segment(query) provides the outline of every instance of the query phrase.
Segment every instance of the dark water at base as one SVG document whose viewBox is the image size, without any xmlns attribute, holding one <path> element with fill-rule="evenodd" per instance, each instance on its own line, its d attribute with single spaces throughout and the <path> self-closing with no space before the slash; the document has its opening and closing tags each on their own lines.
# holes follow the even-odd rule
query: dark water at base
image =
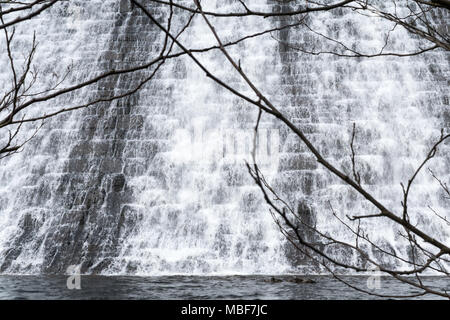
<svg viewBox="0 0 450 320">
<path fill-rule="evenodd" d="M 196 299 L 274 299 L 293 300 L 313 299 L 317 300 L 332 299 L 378 299 L 376 297 L 356 291 L 333 278 L 328 276 L 310 276 L 301 278 L 313 280 L 315 283 L 296 283 L 295 280 L 300 278 L 291 276 L 276 276 L 275 280 L 270 276 L 218 276 L 214 277 L 184 276 L 143 277 L 129 276 L 81 276 L 81 290 L 68 290 L 66 276 L 5 276 L 0 276 L 0 299 L 121 299 Z M 392 278 L 382 277 L 380 281 L 380 288 L 373 291 L 379 294 L 398 295 L 412 295 L 418 293 L 418 289 L 402 284 Z M 450 289 L 450 279 L 439 277 L 427 277 L 424 282 L 436 289 Z M 344 279 L 350 284 L 368 290 L 367 283 L 368 278 L 363 276 L 351 276 Z M 435 296 L 427 295 L 418 299 L 435 299 Z"/>
</svg>

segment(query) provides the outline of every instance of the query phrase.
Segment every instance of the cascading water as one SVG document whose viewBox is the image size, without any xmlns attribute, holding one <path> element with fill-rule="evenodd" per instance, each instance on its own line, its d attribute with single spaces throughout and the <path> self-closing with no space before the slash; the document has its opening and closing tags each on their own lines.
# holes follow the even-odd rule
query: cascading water
<svg viewBox="0 0 450 320">
<path fill-rule="evenodd" d="M 250 141 L 257 114 L 256 110 L 210 81 L 186 56 L 165 63 L 153 79 L 135 95 L 109 103 L 104 103 L 51 120 L 25 148 L 24 152 L 0 161 L 0 268 L 3 273 L 63 273 L 69 265 L 82 264 L 82 272 L 110 274 L 197 274 L 276 273 L 297 272 L 307 263 L 295 255 L 277 229 L 257 187 L 252 182 L 244 164 L 250 152 L 235 151 Z M 400 182 L 407 180 L 428 151 L 431 141 L 438 136 L 440 128 L 449 126 L 447 82 L 449 72 L 448 55 L 438 51 L 419 56 L 403 58 L 389 57 L 351 59 L 326 55 L 311 56 L 296 49 L 306 43 L 324 51 L 331 46 L 303 27 L 271 33 L 278 41 L 269 35 L 247 40 L 230 49 L 259 88 L 308 135 L 330 161 L 350 170 L 350 143 L 352 123 L 356 124 L 357 163 L 364 185 L 388 207 L 399 208 L 401 196 Z M 62 70 L 73 60 L 74 70 L 69 81 L 80 81 L 115 66 L 124 67 L 148 61 L 159 53 L 163 40 L 160 31 L 126 1 L 80 1 L 59 5 L 30 22 L 33 26 L 19 31 L 22 39 L 14 50 L 25 50 L 30 40 L 29 30 L 36 29 L 41 44 L 36 57 L 40 70 Z M 264 114 L 260 127 L 267 140 L 270 158 L 262 167 L 269 180 L 294 207 L 311 216 L 311 220 L 324 231 L 340 236 L 344 227 L 330 218 L 330 204 L 339 215 L 369 212 L 372 208 L 320 167 L 297 138 L 275 120 Z M 374 52 L 384 44 L 382 31 L 392 27 L 386 21 L 369 26 L 364 19 L 339 11 L 310 15 L 308 25 L 317 32 L 330 32 L 364 52 Z M 448 243 L 450 234 L 426 206 L 445 212 L 438 185 L 424 174 L 414 187 L 412 218 L 428 222 L 429 229 Z M 80 102 L 86 97 L 116 94 L 135 86 L 153 70 L 148 70 L 132 75 L 122 75 L 41 107 L 52 108 L 57 104 Z M 254 17 L 235 20 L 211 19 L 224 41 L 289 22 L 285 19 L 269 20 Z M 244 92 L 251 93 L 221 54 L 214 50 L 198 55 L 210 70 Z M 192 49 L 215 45 L 213 36 L 198 16 L 180 40 Z M 405 249 L 405 241 L 399 238 L 386 222 L 374 221 L 369 227 L 385 248 L 399 252 Z M 417 41 L 405 32 L 396 32 L 387 50 L 412 51 Z M 449 148 L 444 146 L 434 163 L 434 171 L 444 179 L 449 179 Z M 239 11 L 239 2 L 216 0 L 204 4 L 205 8 Z M 285 10 L 285 6 L 263 0 L 251 5 L 264 11 Z M 163 22 L 168 12 L 155 4 L 150 8 Z M 1 60 L 1 81 L 7 83 L 7 61 Z M 173 26 L 179 30 L 188 21 L 175 15 Z"/>
</svg>

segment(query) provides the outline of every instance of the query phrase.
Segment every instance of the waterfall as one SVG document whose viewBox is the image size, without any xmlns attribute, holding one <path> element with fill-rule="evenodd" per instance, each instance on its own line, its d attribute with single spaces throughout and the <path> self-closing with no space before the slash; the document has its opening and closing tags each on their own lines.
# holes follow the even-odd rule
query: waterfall
<svg viewBox="0 0 450 320">
<path fill-rule="evenodd" d="M 309 271 L 310 265 L 282 236 L 272 218 L 260 192 L 249 176 L 244 160 L 250 161 L 249 150 L 258 111 L 211 81 L 186 55 L 166 62 L 151 81 L 132 96 L 69 113 L 49 120 L 19 154 L 0 160 L 0 272 L 25 274 L 64 273 L 69 265 L 81 265 L 84 273 L 153 275 L 172 274 L 276 274 Z M 327 51 L 332 45 L 304 27 L 297 27 L 246 40 L 231 48 L 230 52 L 262 92 L 308 136 L 329 161 L 351 174 L 350 145 L 353 122 L 356 127 L 356 161 L 365 187 L 387 207 L 400 210 L 401 182 L 405 183 L 423 159 L 442 128 L 450 128 L 448 90 L 449 54 L 439 51 L 403 58 L 386 56 L 369 59 L 305 54 L 296 48 L 308 43 L 318 50 Z M 140 11 L 124 1 L 75 0 L 57 5 L 18 29 L 17 55 L 29 48 L 33 29 L 40 43 L 35 59 L 42 75 L 41 88 L 51 87 L 51 72 L 63 73 L 67 65 L 74 65 L 67 82 L 75 83 L 114 67 L 127 67 L 148 61 L 158 54 L 163 42 L 162 34 Z M 261 167 L 268 180 L 293 207 L 310 216 L 310 221 L 326 232 L 351 241 L 344 233 L 344 226 L 331 216 L 331 207 L 340 216 L 371 213 L 374 209 L 319 165 L 295 135 L 270 115 L 263 115 L 261 122 Z M 317 32 L 329 32 L 359 51 L 374 53 L 385 43 L 384 32 L 393 26 L 382 19 L 370 25 L 366 19 L 340 10 L 309 15 L 307 24 Z M 426 224 L 427 229 L 447 244 L 450 240 L 450 232 L 427 206 L 445 214 L 446 207 L 438 185 L 428 174 L 422 174 L 414 186 L 410 206 L 411 218 Z M 51 110 L 59 105 L 82 103 L 85 99 L 125 92 L 147 77 L 152 69 L 118 76 L 40 106 L 41 110 Z M 286 19 L 245 18 L 210 18 L 225 43 L 247 34 L 289 23 Z M 196 54 L 214 74 L 245 93 L 254 96 L 220 52 L 213 50 Z M 388 221 L 375 220 L 366 226 L 385 249 L 404 253 L 408 244 Z M 202 48 L 217 44 L 199 15 L 179 40 L 190 48 Z M 419 42 L 405 31 L 395 30 L 386 51 L 412 51 Z M 447 182 L 450 177 L 450 149 L 444 145 L 432 163 L 434 171 Z M 205 9 L 227 11 L 241 9 L 237 1 L 217 0 L 204 3 Z M 284 10 L 290 5 L 261 0 L 252 3 L 252 8 L 263 11 Z M 149 9 L 164 23 L 169 11 L 154 3 Z M 0 83 L 8 82 L 7 60 L 1 58 Z M 186 15 L 174 16 L 173 29 L 180 30 L 186 22 Z M 333 252 L 338 256 L 356 259 L 344 252 Z M 449 17 L 438 17 L 437 22 L 445 25 Z M 24 133 L 34 132 L 31 125 Z"/>
</svg>

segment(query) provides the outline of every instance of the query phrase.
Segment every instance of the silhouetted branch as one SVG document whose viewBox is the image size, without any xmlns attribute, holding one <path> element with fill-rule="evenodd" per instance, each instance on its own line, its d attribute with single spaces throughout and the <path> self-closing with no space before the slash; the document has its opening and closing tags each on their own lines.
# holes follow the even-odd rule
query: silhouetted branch
<svg viewBox="0 0 450 320">
<path fill-rule="evenodd" d="M 379 268 L 380 271 L 392 276 L 402 282 L 423 290 L 417 295 L 432 294 L 449 297 L 446 291 L 438 291 L 424 284 L 419 274 L 428 269 L 432 269 L 448 275 L 446 269 L 439 262 L 443 256 L 450 254 L 450 248 L 446 245 L 412 224 L 404 213 L 402 218 L 384 206 L 357 181 L 352 179 L 324 158 L 318 150 L 307 137 L 304 132 L 290 122 L 253 83 L 242 69 L 240 62 L 236 62 L 227 51 L 215 28 L 206 16 L 214 15 L 209 12 L 203 12 L 200 2 L 195 0 L 196 9 L 187 11 L 200 14 L 211 31 L 225 57 L 257 97 L 258 101 L 239 92 L 216 76 L 209 70 L 182 44 L 173 37 L 168 29 L 161 25 L 145 7 L 138 1 L 132 0 L 159 29 L 170 37 L 206 74 L 210 78 L 237 96 L 258 107 L 259 111 L 255 132 L 257 131 L 262 111 L 274 116 L 285 124 L 307 147 L 321 165 L 379 209 L 379 213 L 371 215 L 353 217 L 353 220 L 358 220 L 358 225 L 356 231 L 346 223 L 332 210 L 333 216 L 355 235 L 355 244 L 348 243 L 331 236 L 304 222 L 299 216 L 276 192 L 264 178 L 256 163 L 256 159 L 253 167 L 247 164 L 248 169 L 255 182 L 260 188 L 266 201 L 270 207 L 270 211 L 283 233 L 299 250 L 318 262 L 334 275 L 336 275 L 328 265 L 329 262 L 335 267 L 339 267 L 356 271 L 368 271 L 369 269 L 361 265 L 350 264 L 336 259 L 325 251 L 327 247 L 338 246 L 349 249 L 364 261 Z M 423 263 L 418 258 L 415 252 L 410 259 L 389 253 L 391 256 L 412 266 L 409 270 L 390 269 L 373 259 L 366 250 L 362 249 L 360 242 L 372 243 L 374 248 L 382 253 L 387 251 L 383 250 L 368 238 L 361 227 L 359 220 L 363 218 L 382 218 L 390 220 L 395 224 L 407 230 L 409 242 L 412 250 L 418 250 L 428 257 Z M 442 135 L 438 142 L 433 146 L 427 157 L 411 178 L 405 191 L 404 203 L 407 211 L 406 203 L 411 185 L 423 165 L 431 159 L 437 151 L 437 147 L 449 137 Z M 321 241 L 317 243 L 307 241 L 300 232 L 299 224 L 313 231 Z M 437 249 L 439 253 L 433 253 L 423 247 L 416 239 L 417 237 Z M 353 161 L 355 156 L 353 147 L 354 133 L 353 134 L 351 145 Z M 410 279 L 405 275 L 415 275 L 416 282 Z M 275 202 L 281 203 L 281 208 Z M 366 291 L 360 288 L 355 288 L 361 291 Z M 245 15 L 249 11 L 247 7 Z"/>
</svg>

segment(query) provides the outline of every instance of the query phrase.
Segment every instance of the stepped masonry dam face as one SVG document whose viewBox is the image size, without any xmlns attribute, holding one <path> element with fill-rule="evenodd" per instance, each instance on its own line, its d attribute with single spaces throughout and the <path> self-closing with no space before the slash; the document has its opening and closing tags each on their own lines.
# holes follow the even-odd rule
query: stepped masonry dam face
<svg viewBox="0 0 450 320">
<path fill-rule="evenodd" d="M 186 55 L 165 62 L 152 79 L 134 95 L 62 115 L 49 120 L 19 154 L 0 160 L 0 272 L 21 274 L 64 273 L 70 265 L 82 265 L 82 273 L 151 275 L 174 274 L 275 274 L 318 270 L 286 241 L 274 222 L 260 191 L 249 175 L 244 160 L 248 160 L 258 111 L 211 81 Z M 371 59 L 352 59 L 326 55 L 311 55 L 295 49 L 296 45 L 307 43 L 327 49 L 323 41 L 303 27 L 280 30 L 244 41 L 229 49 L 261 91 L 310 138 L 327 160 L 351 174 L 350 144 L 353 122 L 357 129 L 355 144 L 362 183 L 387 207 L 400 211 L 401 183 L 407 181 L 443 128 L 450 129 L 450 115 L 448 81 L 450 73 L 448 52 L 432 51 L 422 55 L 401 58 L 388 56 Z M 34 60 L 43 74 L 63 73 L 67 65 L 74 64 L 69 81 L 76 82 L 113 68 L 125 68 L 149 61 L 160 53 L 164 35 L 141 11 L 124 1 L 75 0 L 58 5 L 31 20 L 26 29 L 18 27 L 16 53 L 28 49 L 34 29 L 40 43 Z M 263 114 L 260 125 L 260 147 L 258 154 L 263 172 L 274 187 L 310 223 L 331 234 L 343 234 L 343 226 L 331 218 L 330 205 L 341 216 L 371 212 L 372 207 L 324 169 L 296 136 L 288 128 L 267 114 Z M 383 45 L 382 31 L 389 24 L 371 25 L 342 9 L 308 16 L 310 27 L 344 38 L 368 53 Z M 411 218 L 425 223 L 429 232 L 438 234 L 443 242 L 450 242 L 450 232 L 434 215 L 422 213 L 430 206 L 443 212 L 448 212 L 436 181 L 425 173 L 418 178 L 410 204 Z M 110 78 L 41 106 L 50 110 L 62 105 L 82 103 L 86 99 L 116 95 L 131 89 L 149 76 L 152 69 Z M 267 19 L 249 17 L 238 20 L 217 18 L 211 19 L 225 42 L 248 34 L 294 22 L 287 18 Z M 197 55 L 209 69 L 228 83 L 247 93 L 251 92 L 219 51 L 213 50 Z M 407 241 L 399 237 L 394 226 L 383 220 L 373 220 L 366 226 L 376 236 L 373 240 L 386 250 L 405 253 Z M 191 49 L 216 45 L 205 22 L 198 16 L 179 40 Z M 450 146 L 444 145 L 433 161 L 433 169 L 445 182 L 450 179 Z M 407 33 L 399 31 L 392 36 L 390 49 L 411 49 L 419 41 Z M 264 11 L 286 10 L 287 5 L 261 0 L 254 5 Z M 212 8 L 235 8 L 234 1 L 216 0 L 203 5 Z M 148 8 L 162 21 L 168 17 L 168 10 L 154 4 Z M 7 60 L 1 60 L 0 81 L 6 83 L 8 75 Z M 173 26 L 178 31 L 186 22 L 186 16 L 174 15 Z M 448 26 L 449 16 L 436 17 L 436 23 Z M 344 252 L 331 252 L 351 261 L 356 258 Z"/>
</svg>

